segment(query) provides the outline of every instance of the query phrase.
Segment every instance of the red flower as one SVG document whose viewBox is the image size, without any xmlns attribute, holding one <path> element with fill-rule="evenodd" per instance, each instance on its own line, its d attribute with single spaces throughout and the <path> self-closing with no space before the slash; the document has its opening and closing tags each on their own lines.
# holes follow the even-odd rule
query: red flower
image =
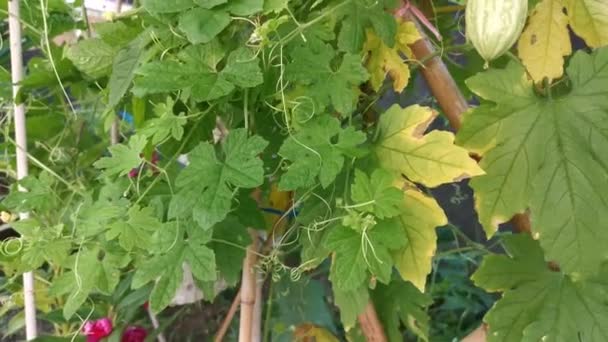
<svg viewBox="0 0 608 342">
<path fill-rule="evenodd" d="M 144 341 L 148 334 L 146 330 L 144 328 L 137 326 L 131 326 L 126 329 L 123 334 L 121 340 L 121 342 L 144 342 Z"/>
<path fill-rule="evenodd" d="M 87 338 L 86 342 L 99 342 L 103 338 L 108 336 L 112 333 L 113 327 L 112 322 L 108 317 L 93 321 L 88 321 L 84 324 L 82 332 Z"/>
</svg>

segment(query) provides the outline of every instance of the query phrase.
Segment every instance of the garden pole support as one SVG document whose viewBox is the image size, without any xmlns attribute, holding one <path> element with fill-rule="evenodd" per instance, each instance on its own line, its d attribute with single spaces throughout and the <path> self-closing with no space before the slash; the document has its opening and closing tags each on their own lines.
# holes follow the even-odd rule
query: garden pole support
<svg viewBox="0 0 608 342">
<path fill-rule="evenodd" d="M 17 97 L 23 77 L 23 62 L 22 47 L 21 43 L 22 39 L 20 19 L 20 4 L 19 0 L 8 0 L 9 26 L 12 82 L 13 96 L 13 116 L 15 128 L 16 159 L 17 171 L 17 179 L 20 180 L 28 175 L 27 144 L 25 116 L 25 109 L 24 104 L 17 104 Z M 34 291 L 34 276 L 33 272 L 27 272 L 23 274 L 23 287 L 26 339 L 31 340 L 35 339 L 37 335 L 36 310 Z M 29 213 L 19 213 L 20 220 L 29 218 Z M 19 187 L 19 191 L 27 191 L 23 188 Z"/>
<path fill-rule="evenodd" d="M 257 278 L 255 266 L 257 262 L 258 246 L 258 238 L 257 233 L 251 229 L 249 229 L 252 241 L 252 243 L 247 249 L 243 265 L 242 277 L 240 295 L 240 317 L 239 338 L 239 342 L 251 342 L 251 338 L 255 299 L 256 295 Z"/>
<path fill-rule="evenodd" d="M 362 331 L 365 337 L 367 342 L 386 342 L 387 340 L 384 330 L 378 317 L 374 306 L 372 301 L 370 299 L 367 304 L 363 312 L 358 315 L 358 320 Z"/>
<path fill-rule="evenodd" d="M 118 144 L 120 140 L 120 131 L 119 129 L 120 125 L 120 121 L 118 118 L 114 118 L 111 125 L 110 130 L 110 143 L 113 145 Z M 118 0 L 116 3 L 115 14 L 117 15 L 121 13 L 122 8 L 123 0 Z"/>
<path fill-rule="evenodd" d="M 468 108 L 468 104 L 442 60 L 440 56 L 436 56 L 434 49 L 417 20 L 410 14 L 406 12 L 405 19 L 413 22 L 423 38 L 410 45 L 414 56 L 418 60 L 427 60 L 420 69 L 433 95 L 437 100 L 446 117 L 449 121 L 452 128 L 457 131 L 461 125 L 462 115 Z M 530 232 L 530 220 L 528 214 L 516 214 L 511 221 L 515 228 L 519 232 Z"/>
</svg>

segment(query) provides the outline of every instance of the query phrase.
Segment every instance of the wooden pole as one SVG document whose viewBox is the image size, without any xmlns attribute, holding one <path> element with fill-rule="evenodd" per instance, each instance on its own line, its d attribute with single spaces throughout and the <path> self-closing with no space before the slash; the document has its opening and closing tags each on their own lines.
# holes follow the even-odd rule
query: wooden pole
<svg viewBox="0 0 608 342">
<path fill-rule="evenodd" d="M 239 307 L 240 301 L 240 296 L 241 290 L 239 289 L 235 296 L 231 305 L 214 339 L 214 342 L 222 342 L 227 332 L 231 322 L 235 314 Z"/>
<path fill-rule="evenodd" d="M 243 263 L 242 280 L 240 294 L 240 317 L 239 338 L 239 342 L 251 342 L 252 328 L 254 309 L 256 294 L 257 280 L 255 267 L 257 260 L 258 240 L 257 233 L 250 229 L 250 234 L 252 239 L 252 243 L 247 249 L 246 256 Z"/>
<path fill-rule="evenodd" d="M 371 300 L 369 300 L 363 312 L 358 315 L 358 320 L 362 331 L 365 337 L 367 342 L 383 342 L 387 341 L 385 333 L 374 306 Z"/>
<path fill-rule="evenodd" d="M 24 104 L 17 104 L 17 97 L 23 77 L 23 62 L 22 47 L 21 43 L 22 39 L 20 19 L 20 4 L 19 0 L 8 0 L 9 26 L 12 82 L 13 98 L 13 116 L 15 128 L 17 177 L 19 181 L 28 175 L 27 144 L 25 117 L 25 109 Z M 36 307 L 35 303 L 34 284 L 34 276 L 33 272 L 27 272 L 23 274 L 23 287 L 26 339 L 31 341 L 37 337 Z M 19 214 L 21 220 L 26 219 L 30 216 L 27 212 Z M 19 187 L 19 191 L 27 191 L 23 188 Z"/>
<path fill-rule="evenodd" d="M 114 118 L 111 125 L 110 130 L 110 142 L 112 145 L 117 144 L 119 143 L 120 137 L 120 133 L 119 129 L 120 125 L 120 121 L 119 118 Z M 122 9 L 123 1 L 124 0 L 118 0 L 116 3 L 115 13 L 120 14 Z"/>
</svg>

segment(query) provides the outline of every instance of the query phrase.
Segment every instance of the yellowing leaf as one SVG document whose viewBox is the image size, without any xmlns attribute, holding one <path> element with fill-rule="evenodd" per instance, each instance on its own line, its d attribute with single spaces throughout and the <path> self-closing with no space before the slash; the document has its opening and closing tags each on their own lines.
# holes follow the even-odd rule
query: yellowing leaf
<svg viewBox="0 0 608 342">
<path fill-rule="evenodd" d="M 569 24 L 576 34 L 583 38 L 588 45 L 595 48 L 608 44 L 608 0 L 566 0 L 566 6 L 569 19 Z"/>
<path fill-rule="evenodd" d="M 519 55 L 534 81 L 539 82 L 546 77 L 550 80 L 561 77 L 563 73 L 563 66 L 564 62 L 563 57 L 571 54 L 571 45 L 567 27 L 568 21 L 568 17 L 564 14 L 562 0 L 544 0 L 537 4 L 531 15 L 527 26 L 520 37 L 518 45 Z"/>
<path fill-rule="evenodd" d="M 295 341 L 304 342 L 312 341 L 321 342 L 337 342 L 339 341 L 332 333 L 325 329 L 311 324 L 306 323 L 296 326 L 294 333 Z"/>
<path fill-rule="evenodd" d="M 461 179 L 484 174 L 484 172 L 468 154 L 466 149 L 454 145 L 454 136 L 451 132 L 441 131 L 434 131 L 424 134 L 426 130 L 435 117 L 435 113 L 429 108 L 414 105 L 403 109 L 398 105 L 394 105 L 380 116 L 379 125 L 380 134 L 374 148 L 375 153 L 382 168 L 398 173 L 403 174 L 411 180 L 429 187 L 433 187 Z"/>
<path fill-rule="evenodd" d="M 425 287 L 426 279 L 431 270 L 431 261 L 436 249 L 436 227 L 447 224 L 447 219 L 443 211 L 434 199 L 425 195 L 418 190 L 406 189 L 403 202 L 401 215 L 397 218 L 399 222 L 407 241 L 406 246 L 392 253 L 396 267 L 403 279 L 409 281 L 424 293 Z"/>
<path fill-rule="evenodd" d="M 384 82 L 387 72 L 393 81 L 393 87 L 396 92 L 401 92 L 407 86 L 410 76 L 409 68 L 401 54 L 408 58 L 412 58 L 412 53 L 408 45 L 413 43 L 421 38 L 421 37 L 414 24 L 409 21 L 399 23 L 394 47 L 389 47 L 371 30 L 367 30 L 367 39 L 364 47 L 364 51 L 369 54 L 366 66 L 371 76 L 370 82 L 374 90 L 378 91 Z"/>
</svg>

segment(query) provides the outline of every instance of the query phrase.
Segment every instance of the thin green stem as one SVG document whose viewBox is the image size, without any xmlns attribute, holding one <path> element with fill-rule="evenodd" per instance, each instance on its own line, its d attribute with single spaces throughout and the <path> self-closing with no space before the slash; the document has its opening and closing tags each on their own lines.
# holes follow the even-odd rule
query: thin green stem
<svg viewBox="0 0 608 342">
<path fill-rule="evenodd" d="M 274 281 L 273 283 L 272 279 L 269 283 L 268 293 L 268 297 L 266 305 L 266 312 L 263 330 L 263 337 L 262 341 L 265 342 L 269 342 L 270 340 L 270 333 L 271 329 L 270 326 L 272 310 L 273 288 Z"/>
<path fill-rule="evenodd" d="M 289 33 L 283 38 L 279 40 L 278 44 L 282 45 L 286 44 L 298 35 L 308 28 L 323 20 L 334 13 L 334 12 L 348 4 L 349 4 L 354 0 L 347 0 L 325 11 L 317 17 L 305 23 L 301 24 L 295 29 Z"/>
<path fill-rule="evenodd" d="M 27 28 L 32 31 L 39 36 L 42 36 L 42 32 L 40 30 L 26 22 L 23 19 L 19 18 L 18 19 L 21 24 Z M 0 9 L 0 13 L 6 14 L 8 16 L 12 16 L 12 14 L 7 11 L 3 9 Z"/>
<path fill-rule="evenodd" d="M 29 153 L 27 153 L 27 157 L 33 162 L 33 164 L 37 166 L 41 169 L 47 172 L 58 180 L 65 185 L 71 190 L 80 195 L 85 195 L 81 190 L 76 188 L 69 182 L 55 172 L 35 157 Z M 17 148 L 22 148 L 19 146 L 17 146 L 16 142 L 9 136 L 4 137 L 12 144 Z"/>
<path fill-rule="evenodd" d="M 471 44 L 463 44 L 459 45 L 455 45 L 447 47 L 437 50 L 425 57 L 419 60 L 409 68 L 413 71 L 421 67 L 424 67 L 425 63 L 432 59 L 436 57 L 442 56 L 446 53 L 457 51 L 468 51 L 473 48 Z"/>
<path fill-rule="evenodd" d="M 248 89 L 245 89 L 244 92 L 243 108 L 244 122 L 244 126 L 247 133 L 249 133 L 249 121 L 248 104 L 248 100 L 249 94 Z"/>
<path fill-rule="evenodd" d="M 81 8 L 83 17 L 83 20 L 86 27 L 87 33 L 87 37 L 92 37 L 92 33 L 88 16 L 87 8 L 85 4 L 85 0 L 84 2 L 83 0 Z"/>
</svg>

